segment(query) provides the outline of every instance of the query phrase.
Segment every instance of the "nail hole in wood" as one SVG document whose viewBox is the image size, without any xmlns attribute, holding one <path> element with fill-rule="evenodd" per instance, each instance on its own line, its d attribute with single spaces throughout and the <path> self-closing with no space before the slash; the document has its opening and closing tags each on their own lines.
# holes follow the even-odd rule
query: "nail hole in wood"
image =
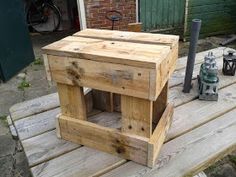
<svg viewBox="0 0 236 177">
<path fill-rule="evenodd" d="M 145 130 L 142 126 L 141 130 L 144 131 Z"/>
<path fill-rule="evenodd" d="M 132 129 L 132 126 L 130 125 L 127 127 L 130 129 Z"/>
<path fill-rule="evenodd" d="M 141 76 L 141 73 L 138 73 L 138 76 Z"/>
<path fill-rule="evenodd" d="M 123 89 L 125 89 L 124 85 L 122 88 Z"/>
<path fill-rule="evenodd" d="M 77 48 L 74 48 L 75 51 L 79 51 L 81 49 Z"/>
</svg>

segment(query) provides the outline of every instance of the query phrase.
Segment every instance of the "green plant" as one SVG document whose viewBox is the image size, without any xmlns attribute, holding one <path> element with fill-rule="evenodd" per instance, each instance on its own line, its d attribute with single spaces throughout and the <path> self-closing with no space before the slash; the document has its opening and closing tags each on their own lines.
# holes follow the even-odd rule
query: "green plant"
<svg viewBox="0 0 236 177">
<path fill-rule="evenodd" d="M 229 155 L 229 158 L 232 163 L 236 165 L 236 156 L 234 155 Z"/>
<path fill-rule="evenodd" d="M 18 84 L 18 89 L 23 90 L 26 88 L 30 87 L 30 83 L 24 79 L 23 79 L 19 85 Z"/>
<path fill-rule="evenodd" d="M 40 58 L 36 58 L 34 61 L 34 65 L 43 65 L 43 60 Z"/>
<path fill-rule="evenodd" d="M 6 115 L 2 115 L 4 116 L 0 116 L 0 122 L 1 122 L 6 126 L 8 126 L 7 117 Z"/>
</svg>

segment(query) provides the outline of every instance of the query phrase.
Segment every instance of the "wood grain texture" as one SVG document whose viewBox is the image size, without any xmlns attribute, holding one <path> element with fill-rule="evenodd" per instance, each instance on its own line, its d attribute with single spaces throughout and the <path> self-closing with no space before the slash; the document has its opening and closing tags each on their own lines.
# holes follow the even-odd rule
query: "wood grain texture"
<svg viewBox="0 0 236 177">
<path fill-rule="evenodd" d="M 148 143 L 148 159 L 147 166 L 152 168 L 154 166 L 156 159 L 158 156 L 160 152 L 162 146 L 165 140 L 167 133 L 172 121 L 172 119 L 174 108 L 172 104 L 168 104 L 165 110 L 162 115 L 160 120 L 153 133 Z"/>
<path fill-rule="evenodd" d="M 51 159 L 71 151 L 81 146 L 77 144 L 76 144 L 60 139 L 57 138 L 55 129 L 53 130 L 34 137 L 29 139 L 23 140 L 22 143 L 30 167 L 34 166 L 43 162 Z"/>
<path fill-rule="evenodd" d="M 84 37 L 89 38 L 93 38 L 109 40 L 123 41 L 127 41 L 136 43 L 155 44 L 160 44 L 164 45 L 173 46 L 177 43 L 178 43 L 179 38 L 178 36 L 170 35 L 156 34 L 146 33 L 142 33 L 128 32 L 120 31 L 112 30 L 114 31 L 108 30 L 101 30 L 87 29 L 85 30 L 84 30 L 74 34 L 74 36 Z"/>
<path fill-rule="evenodd" d="M 76 119 L 72 119 L 68 117 L 64 116 L 60 116 L 59 120 L 61 137 L 66 140 L 81 144 L 103 151 L 122 157 L 126 159 L 130 159 L 139 163 L 143 164 L 147 164 L 147 145 L 148 139 L 139 136 L 121 133 L 117 130 L 112 128 L 105 127 L 86 121 Z"/>
<path fill-rule="evenodd" d="M 169 46 L 161 45 L 152 45 L 148 44 L 134 43 L 114 41 L 109 41 L 98 39 L 85 38 L 69 36 L 59 41 L 53 43 L 43 48 L 42 49 L 45 54 L 65 57 L 69 57 L 80 58 L 100 62 L 105 62 L 109 63 L 120 64 L 137 67 L 150 68 L 157 68 L 158 64 L 165 60 L 170 51 L 171 51 Z"/>
<path fill-rule="evenodd" d="M 168 133 L 167 139 L 169 140 L 181 135 L 205 123 L 214 119 L 219 116 L 224 114 L 229 111 L 235 108 L 236 108 L 236 84 L 232 85 L 224 88 L 219 91 L 219 100 L 216 102 L 209 102 L 197 100 L 195 100 L 183 105 L 176 108 L 173 116 L 173 120 L 172 125 Z"/>
<path fill-rule="evenodd" d="M 198 128 L 191 131 L 165 144 L 162 148 L 160 155 L 156 164 L 153 169 L 137 164 L 133 162 L 129 162 L 103 175 L 103 177 L 135 176 L 140 175 L 149 177 L 156 176 L 174 177 L 191 176 L 195 175 L 212 164 L 217 160 L 221 158 L 228 153 L 229 153 L 234 149 L 236 149 L 236 134 L 234 133 L 236 130 L 236 119 L 234 119 L 236 112 L 235 108 L 234 110 L 223 115 L 218 118 L 203 125 Z"/>
<path fill-rule="evenodd" d="M 113 93 L 97 90 L 93 89 L 92 93 L 93 101 L 93 107 L 96 109 L 98 109 L 102 111 L 113 112 L 114 108 L 113 97 Z"/>
<path fill-rule="evenodd" d="M 118 157 L 105 153 L 92 149 L 86 147 L 82 147 L 80 148 L 75 150 L 64 155 L 54 159 L 50 161 L 50 163 L 46 162 L 32 168 L 31 167 L 31 171 L 34 177 L 50 177 L 54 176 L 61 177 L 65 177 L 78 176 L 83 177 L 92 176 L 96 174 L 98 176 L 104 172 L 114 168 L 120 165 L 126 161 Z"/>
<path fill-rule="evenodd" d="M 57 82 L 71 85 L 75 85 L 88 87 L 109 92 L 111 91 L 114 93 L 120 93 L 122 94 L 145 98 L 149 98 L 149 94 L 150 76 L 149 74 L 150 70 L 146 69 L 128 66 L 116 64 L 107 63 L 103 63 L 81 59 L 50 56 L 48 56 L 51 69 L 53 79 Z"/>
<path fill-rule="evenodd" d="M 152 127 L 153 107 L 153 102 L 148 100 L 138 98 L 129 96 L 121 95 L 121 104 L 122 124 L 122 132 L 145 137 L 150 138 L 151 134 L 152 134 Z"/>
<path fill-rule="evenodd" d="M 87 120 L 86 108 L 84 92 L 83 91 L 83 87 L 66 85 L 64 84 L 57 83 L 57 88 L 59 96 L 60 101 L 61 113 L 63 115 L 72 117 L 78 119 L 83 120 Z M 91 102 L 93 101 L 91 100 L 90 100 Z M 87 103 L 89 102 L 88 100 Z"/>
</svg>

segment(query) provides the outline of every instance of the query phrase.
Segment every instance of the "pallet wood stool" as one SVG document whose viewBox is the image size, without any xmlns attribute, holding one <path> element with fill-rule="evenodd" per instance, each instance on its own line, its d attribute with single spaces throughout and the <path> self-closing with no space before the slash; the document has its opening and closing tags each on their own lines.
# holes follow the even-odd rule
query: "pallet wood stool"
<svg viewBox="0 0 236 177">
<path fill-rule="evenodd" d="M 94 148 L 103 151 L 152 167 L 164 141 L 166 133 L 170 125 L 173 112 L 173 106 L 167 103 L 168 80 L 175 69 L 176 61 L 178 54 L 178 36 L 115 31 L 87 29 L 76 34 L 65 38 L 43 48 L 45 64 L 48 77 L 53 79 L 57 84 L 61 109 L 61 114 L 58 119 L 58 131 L 61 138 L 67 140 Z M 87 87 L 120 95 L 121 113 L 121 129 L 117 129 L 101 126 L 88 121 L 87 118 L 86 102 L 83 91 L 83 87 Z M 113 94 L 109 94 L 111 107 L 113 107 L 114 101 Z"/>
</svg>

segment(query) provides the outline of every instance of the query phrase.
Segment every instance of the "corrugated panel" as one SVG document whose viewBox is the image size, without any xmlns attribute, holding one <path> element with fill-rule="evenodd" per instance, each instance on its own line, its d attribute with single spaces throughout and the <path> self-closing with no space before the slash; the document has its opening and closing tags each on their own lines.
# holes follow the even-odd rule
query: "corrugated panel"
<svg viewBox="0 0 236 177">
<path fill-rule="evenodd" d="M 140 20 L 143 24 L 143 30 L 146 31 L 150 31 L 163 29 L 178 28 L 178 29 L 183 28 L 184 19 L 185 5 L 185 0 L 140 0 Z"/>
<path fill-rule="evenodd" d="M 197 18 L 201 19 L 202 21 L 201 36 L 203 37 L 218 34 L 232 33 L 236 31 L 236 0 L 189 0 L 188 12 L 187 25 L 187 30 L 185 36 L 189 36 L 190 34 L 190 28 L 192 19 Z"/>
</svg>

